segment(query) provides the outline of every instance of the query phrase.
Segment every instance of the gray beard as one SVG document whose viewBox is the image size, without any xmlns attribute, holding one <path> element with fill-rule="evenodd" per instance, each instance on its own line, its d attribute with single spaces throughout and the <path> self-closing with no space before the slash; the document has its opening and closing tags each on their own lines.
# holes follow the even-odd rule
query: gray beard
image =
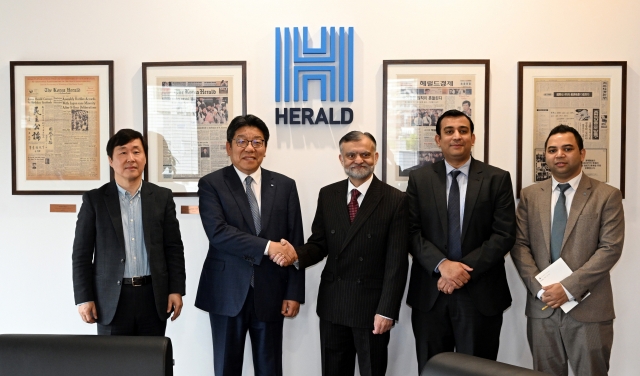
<svg viewBox="0 0 640 376">
<path fill-rule="evenodd" d="M 372 174 L 373 174 L 375 166 L 363 165 L 359 166 L 360 167 L 365 167 L 364 169 L 354 170 L 356 169 L 352 170 L 350 167 L 344 167 L 344 170 L 347 175 L 348 176 L 354 179 L 363 179 L 368 177 Z"/>
</svg>

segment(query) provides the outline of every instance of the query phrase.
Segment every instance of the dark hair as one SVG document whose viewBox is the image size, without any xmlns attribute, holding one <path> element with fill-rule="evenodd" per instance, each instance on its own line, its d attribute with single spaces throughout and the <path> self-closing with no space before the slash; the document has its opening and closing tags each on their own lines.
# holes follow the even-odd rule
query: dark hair
<svg viewBox="0 0 640 376">
<path fill-rule="evenodd" d="M 250 126 L 258 128 L 263 134 L 266 147 L 269 139 L 269 131 L 265 123 L 261 119 L 256 116 L 250 114 L 245 116 L 240 115 L 235 117 L 230 123 L 227 129 L 227 142 L 231 143 L 234 136 L 237 130 L 242 127 L 246 126 Z"/>
<path fill-rule="evenodd" d="M 121 129 L 109 139 L 106 149 L 108 157 L 113 159 L 113 152 L 116 146 L 123 146 L 136 139 L 139 139 L 142 143 L 145 155 L 146 157 L 148 154 L 148 147 L 141 133 L 135 130 L 131 129 Z"/>
<path fill-rule="evenodd" d="M 443 113 L 438 119 L 436 125 L 436 133 L 441 136 L 441 123 L 443 119 L 448 117 L 451 118 L 465 117 L 469 121 L 470 125 L 471 133 L 475 132 L 474 131 L 474 124 L 470 117 L 468 116 L 463 112 L 458 110 L 452 109 Z"/>
<path fill-rule="evenodd" d="M 574 128 L 568 125 L 560 124 L 552 129 L 549 134 L 546 140 L 545 139 L 545 144 L 544 148 L 546 152 L 546 150 L 548 141 L 551 136 L 556 134 L 563 133 L 573 133 L 577 142 L 578 147 L 580 151 L 584 149 L 583 140 L 581 136 L 578 131 Z"/>
<path fill-rule="evenodd" d="M 357 141 L 361 140 L 363 136 L 364 136 L 368 138 L 373 142 L 374 146 L 374 150 L 376 149 L 377 143 L 373 135 L 367 132 L 355 131 L 351 131 L 343 136 L 339 141 L 339 147 L 341 148 L 342 144 L 346 142 L 350 142 Z"/>
<path fill-rule="evenodd" d="M 469 105 L 469 107 L 471 106 L 471 102 L 468 100 L 466 100 L 462 102 L 462 105 L 466 104 L 465 103 Z"/>
</svg>

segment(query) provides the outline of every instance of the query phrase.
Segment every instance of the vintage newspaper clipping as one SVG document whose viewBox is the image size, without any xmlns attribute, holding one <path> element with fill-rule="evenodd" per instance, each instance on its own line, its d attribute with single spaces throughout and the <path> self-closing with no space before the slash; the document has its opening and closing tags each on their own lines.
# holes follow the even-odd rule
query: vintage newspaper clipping
<svg viewBox="0 0 640 376">
<path fill-rule="evenodd" d="M 460 110 L 474 120 L 475 91 L 475 75 L 450 75 L 441 74 L 437 75 L 398 75 L 396 80 L 389 80 L 388 93 L 388 99 L 387 126 L 396 128 L 388 134 L 396 135 L 389 139 L 389 147 L 398 169 L 396 173 L 396 179 L 409 176 L 410 171 L 426 165 L 443 159 L 442 153 L 435 141 L 436 132 L 435 127 L 438 117 L 446 111 L 452 109 Z"/>
<path fill-rule="evenodd" d="M 181 181 L 196 181 L 203 176 L 228 165 L 229 161 L 226 151 L 226 132 L 229 121 L 234 118 L 233 109 L 232 77 L 206 77 L 194 78 L 162 77 L 156 79 L 155 96 L 150 96 L 148 117 L 149 121 L 149 131 L 156 133 L 161 140 L 162 147 L 158 151 L 162 163 L 158 163 L 158 181 L 164 182 Z"/>
<path fill-rule="evenodd" d="M 578 130 L 584 141 L 586 156 L 583 166 L 583 170 L 588 176 L 604 182 L 608 182 L 609 150 L 609 121 L 610 102 L 609 98 L 610 78 L 535 78 L 534 151 L 534 181 L 538 182 L 547 179 L 551 176 L 545 161 L 544 143 L 551 129 L 561 124 L 570 126 Z"/>
<path fill-rule="evenodd" d="M 100 122 L 99 109 L 100 105 L 98 76 L 26 76 L 25 80 L 26 156 L 26 180 L 99 180 L 100 176 Z"/>
</svg>

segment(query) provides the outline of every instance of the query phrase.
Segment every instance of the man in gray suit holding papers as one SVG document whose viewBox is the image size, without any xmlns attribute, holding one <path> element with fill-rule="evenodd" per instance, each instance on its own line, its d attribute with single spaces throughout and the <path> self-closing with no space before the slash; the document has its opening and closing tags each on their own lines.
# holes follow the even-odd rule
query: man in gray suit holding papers
<svg viewBox="0 0 640 376">
<path fill-rule="evenodd" d="M 572 127 L 560 125 L 552 129 L 545 144 L 545 156 L 552 178 L 522 190 L 517 211 L 517 238 L 511 256 L 528 290 L 526 312 L 528 318 L 527 333 L 535 369 L 554 375 L 568 375 L 567 360 L 576 375 L 607 375 L 613 338 L 613 321 L 615 317 L 610 276 L 610 271 L 620 257 L 624 240 L 624 216 L 621 191 L 582 174 L 582 166 L 586 153 L 581 135 Z M 573 273 L 558 283 L 542 286 L 534 277 L 560 258 L 564 260 Z M 576 301 L 578 305 L 567 313 L 557 308 L 569 301 Z"/>
</svg>

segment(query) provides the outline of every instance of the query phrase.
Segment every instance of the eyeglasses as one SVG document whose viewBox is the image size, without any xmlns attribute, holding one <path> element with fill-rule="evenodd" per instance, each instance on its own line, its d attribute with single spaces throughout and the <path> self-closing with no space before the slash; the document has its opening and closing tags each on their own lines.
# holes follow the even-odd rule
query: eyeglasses
<svg viewBox="0 0 640 376">
<path fill-rule="evenodd" d="M 349 152 L 349 153 L 344 154 L 345 158 L 349 160 L 355 160 L 359 154 L 362 160 L 370 158 L 372 155 L 372 153 L 368 152 L 357 153 L 353 152 Z"/>
<path fill-rule="evenodd" d="M 242 138 L 238 138 L 236 139 L 232 139 L 236 141 L 237 146 L 244 149 L 245 148 L 250 144 L 251 144 L 254 149 L 256 149 L 260 148 L 264 145 L 265 141 L 266 140 L 260 139 L 255 139 L 250 141 Z"/>
</svg>

